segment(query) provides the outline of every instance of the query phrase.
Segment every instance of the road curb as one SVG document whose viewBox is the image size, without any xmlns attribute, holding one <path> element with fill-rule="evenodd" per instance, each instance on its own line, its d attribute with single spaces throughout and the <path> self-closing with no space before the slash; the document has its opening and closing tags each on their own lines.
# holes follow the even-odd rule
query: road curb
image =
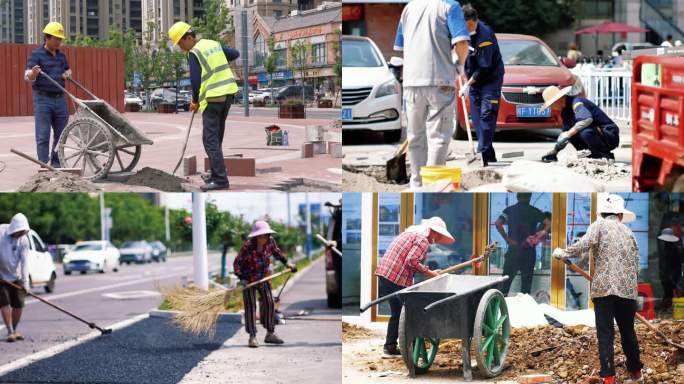
<svg viewBox="0 0 684 384">
<path fill-rule="evenodd" d="M 222 313 L 218 315 L 217 322 L 224 323 L 241 323 L 243 317 L 242 313 Z M 160 310 L 156 309 L 149 312 L 149 317 L 154 318 L 171 319 L 175 315 L 179 313 L 179 311 L 169 310 Z"/>
</svg>

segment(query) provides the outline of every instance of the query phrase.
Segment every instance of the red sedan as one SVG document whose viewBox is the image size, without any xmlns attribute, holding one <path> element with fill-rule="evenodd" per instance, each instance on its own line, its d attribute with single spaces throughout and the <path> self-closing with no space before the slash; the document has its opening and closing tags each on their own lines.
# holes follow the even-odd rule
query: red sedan
<svg viewBox="0 0 684 384">
<path fill-rule="evenodd" d="M 533 36 L 513 34 L 497 34 L 497 37 L 505 67 L 504 81 L 497 120 L 497 130 L 504 129 L 562 128 L 562 121 L 559 113 L 553 113 L 549 110 L 541 111 L 543 103 L 542 93 L 545 87 L 552 85 L 561 87 L 574 86 L 571 95 L 585 94 L 581 82 L 558 58 L 554 52 L 541 40 Z M 458 104 L 458 126 L 454 136 L 460 139 L 466 137 L 463 109 L 459 99 Z"/>
</svg>

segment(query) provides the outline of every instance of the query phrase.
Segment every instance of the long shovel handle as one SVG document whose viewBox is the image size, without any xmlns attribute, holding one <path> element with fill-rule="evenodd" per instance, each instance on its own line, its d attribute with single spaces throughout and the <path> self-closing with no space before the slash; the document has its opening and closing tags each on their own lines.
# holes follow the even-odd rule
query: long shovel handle
<svg viewBox="0 0 684 384">
<path fill-rule="evenodd" d="M 465 121 L 468 140 L 470 145 L 472 154 L 476 154 L 474 144 L 472 137 L 470 121 L 465 96 L 458 97 L 461 101 L 464 114 L 464 121 Z M 463 87 L 462 77 L 458 74 L 459 88 Z"/>
<path fill-rule="evenodd" d="M 70 77 L 66 78 L 69 80 L 95 100 L 99 100 L 99 98 L 89 90 L 82 85 L 82 84 Z"/>
<path fill-rule="evenodd" d="M 21 157 L 37 164 L 44 168 L 46 168 L 52 171 L 60 172 L 60 170 L 51 166 L 51 165 L 44 163 L 41 161 L 37 159 L 18 150 L 12 148 L 10 151 L 15 154 Z"/>
<path fill-rule="evenodd" d="M 86 320 L 53 303 L 36 295 L 31 292 L 27 291 L 22 287 L 18 285 L 8 281 L 4 280 L 0 280 L 1 282 L 20 290 L 24 290 L 28 295 L 55 309 L 68 315 L 73 318 L 86 324 L 92 329 L 96 329 L 103 334 L 107 334 L 113 331 L 110 329 L 104 329 L 98 326 L 94 323 Z"/>
<path fill-rule="evenodd" d="M 282 271 L 268 276 L 254 282 L 250 283 L 245 286 L 244 287 L 239 285 L 236 287 L 226 290 L 226 293 L 233 291 L 239 290 L 243 290 L 251 288 L 260 284 L 262 284 L 271 280 L 279 276 L 292 272 L 291 268 L 287 268 Z"/>
<path fill-rule="evenodd" d="M 684 349 L 684 345 L 679 344 L 670 339 L 667 335 L 660 330 L 648 320 L 638 313 L 635 313 L 635 318 L 645 325 L 660 337 L 667 343 L 680 349 Z M 563 258 L 562 261 L 572 270 L 585 277 L 588 281 L 592 282 L 593 280 L 592 276 L 567 258 Z"/>
<path fill-rule="evenodd" d="M 342 252 L 334 246 L 333 247 L 332 243 L 319 234 L 316 234 L 316 237 L 327 246 L 329 246 L 333 251 L 334 252 L 341 257 L 343 256 Z"/>
<path fill-rule="evenodd" d="M 174 176 L 182 162 L 188 143 L 190 133 L 192 126 L 192 125 L 196 111 L 193 111 L 188 129 L 187 130 L 184 144 L 181 155 L 172 173 Z"/>
</svg>

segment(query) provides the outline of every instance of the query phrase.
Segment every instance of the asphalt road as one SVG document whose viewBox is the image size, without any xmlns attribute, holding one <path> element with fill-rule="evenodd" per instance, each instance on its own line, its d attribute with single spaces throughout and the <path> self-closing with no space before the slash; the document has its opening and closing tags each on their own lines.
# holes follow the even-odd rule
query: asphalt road
<svg viewBox="0 0 684 384">
<path fill-rule="evenodd" d="M 123 265 L 117 273 L 95 274 L 65 276 L 59 266 L 55 293 L 47 295 L 36 289 L 35 293 L 89 321 L 94 322 L 102 328 L 108 327 L 112 324 L 146 313 L 151 309 L 157 307 L 162 300 L 158 288 L 180 285 L 182 276 L 192 277 L 192 258 L 188 256 L 169 258 L 167 262 L 142 265 Z M 86 325 L 32 298 L 27 298 L 27 304 L 18 329 L 25 337 L 25 341 L 11 344 L 3 342 L 6 331 L 4 326 L 0 326 L 0 334 L 3 340 L 0 344 L 0 370 L 3 365 L 36 352 L 90 333 L 91 329 Z M 213 253 L 210 257 L 210 266 L 219 266 L 219 256 Z M 7 382 L 5 378 L 0 378 L 0 382 Z"/>
</svg>

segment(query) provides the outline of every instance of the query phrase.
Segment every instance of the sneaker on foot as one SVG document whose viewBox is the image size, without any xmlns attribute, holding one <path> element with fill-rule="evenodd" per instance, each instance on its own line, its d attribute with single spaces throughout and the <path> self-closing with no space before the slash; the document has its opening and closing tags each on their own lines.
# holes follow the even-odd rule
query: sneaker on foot
<svg viewBox="0 0 684 384">
<path fill-rule="evenodd" d="M 644 381 L 641 369 L 639 369 L 639 370 L 631 372 L 630 373 L 630 379 L 625 381 L 625 383 L 643 383 Z"/>
<path fill-rule="evenodd" d="M 251 348 L 257 348 L 259 344 L 257 340 L 255 335 L 251 335 L 249 338 L 248 346 Z"/>
<path fill-rule="evenodd" d="M 388 347 L 384 347 L 383 350 L 383 354 L 382 358 L 387 359 L 398 358 L 402 354 L 396 345 L 394 346 Z"/>
<path fill-rule="evenodd" d="M 15 339 L 18 341 L 24 340 L 23 334 L 22 336 L 20 333 L 16 332 L 13 334 L 15 335 Z"/>
<path fill-rule="evenodd" d="M 7 336 L 6 342 L 11 343 L 15 342 L 17 340 L 16 337 L 15 333 L 12 333 Z"/>
<path fill-rule="evenodd" d="M 278 344 L 283 344 L 284 342 L 283 340 L 278 337 L 278 336 L 274 334 L 276 333 L 270 332 L 265 336 L 265 340 L 264 338 L 265 343 Z"/>
</svg>

